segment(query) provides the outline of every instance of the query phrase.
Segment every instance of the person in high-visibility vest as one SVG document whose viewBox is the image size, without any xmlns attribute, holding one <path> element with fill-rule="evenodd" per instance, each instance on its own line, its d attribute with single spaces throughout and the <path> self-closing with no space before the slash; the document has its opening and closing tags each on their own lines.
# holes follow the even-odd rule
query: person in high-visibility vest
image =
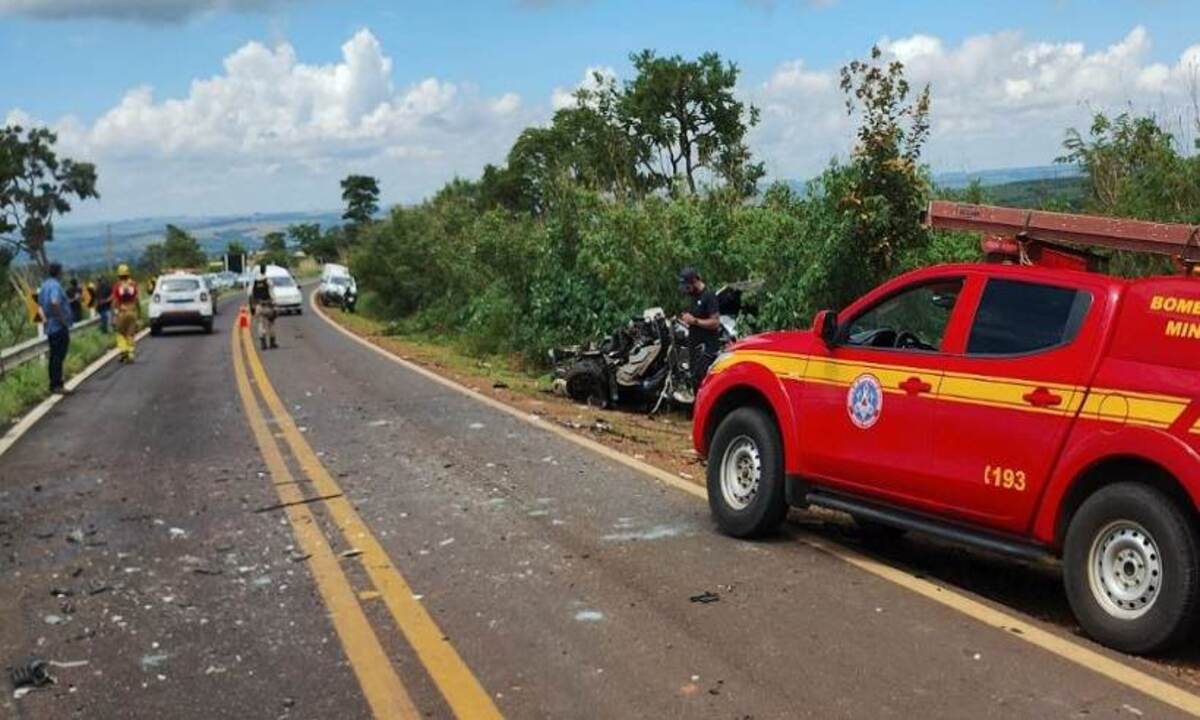
<svg viewBox="0 0 1200 720">
<path fill-rule="evenodd" d="M 130 276 L 128 265 L 123 264 L 118 267 L 118 282 L 114 285 L 112 293 L 112 302 L 116 312 L 117 348 L 121 351 L 120 361 L 127 363 L 134 361 L 135 338 L 140 314 L 139 294 L 137 284 Z"/>
</svg>

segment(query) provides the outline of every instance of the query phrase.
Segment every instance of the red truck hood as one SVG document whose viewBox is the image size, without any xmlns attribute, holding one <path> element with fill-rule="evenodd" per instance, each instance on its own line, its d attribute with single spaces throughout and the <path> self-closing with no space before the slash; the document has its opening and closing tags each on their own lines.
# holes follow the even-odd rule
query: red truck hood
<svg viewBox="0 0 1200 720">
<path fill-rule="evenodd" d="M 748 337 L 733 344 L 728 350 L 733 351 L 768 351 L 794 353 L 802 353 L 810 351 L 815 340 L 811 330 L 797 331 L 783 331 L 769 332 Z"/>
</svg>

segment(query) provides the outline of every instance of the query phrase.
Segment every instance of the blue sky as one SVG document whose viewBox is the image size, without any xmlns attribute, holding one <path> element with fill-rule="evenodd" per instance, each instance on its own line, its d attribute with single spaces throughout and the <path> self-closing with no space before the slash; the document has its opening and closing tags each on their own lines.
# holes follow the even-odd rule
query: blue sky
<svg viewBox="0 0 1200 720">
<path fill-rule="evenodd" d="M 1200 4 L 1192 0 L 1011 0 L 1007 2 L 947 2 L 936 0 L 701 0 L 683 3 L 588 0 L 510 0 L 415 3 L 341 0 L 0 0 L 0 117 L 61 126 L 65 145 L 96 156 L 111 192 L 84 216 L 108 217 L 138 212 L 139 175 L 146 203 L 177 210 L 197 205 L 197 193 L 155 197 L 153 164 L 171 177 L 189 176 L 216 193 L 203 196 L 208 209 L 241 211 L 256 202 L 329 207 L 328 179 L 356 164 L 382 171 L 390 200 L 416 201 L 454 174 L 469 174 L 484 161 L 497 161 L 522 126 L 548 118 L 554 90 L 571 91 L 589 67 L 607 68 L 626 77 L 628 52 L 643 48 L 692 56 L 713 49 L 742 66 L 742 94 L 768 111 L 753 140 L 774 175 L 805 176 L 848 147 L 848 129 L 834 117 L 839 103 L 826 81 L 839 66 L 885 38 L 897 43 L 893 54 L 911 61 L 914 77 L 934 84 L 935 136 L 926 159 L 938 169 L 965 169 L 1048 162 L 1061 139 L 1062 123 L 1086 120 L 1086 108 L 1132 106 L 1170 113 L 1185 106 L 1180 89 L 1189 49 L 1200 47 Z M 370 108 L 358 107 L 337 127 L 294 116 L 284 123 L 298 138 L 256 169 L 241 156 L 228 173 L 204 160 L 278 130 L 280 120 L 267 119 L 267 130 L 242 121 L 222 127 L 215 118 L 249 104 L 270 119 L 272 99 L 230 81 L 228 107 L 205 105 L 202 99 L 183 109 L 167 107 L 169 100 L 188 101 L 194 80 L 228 76 L 223 62 L 254 42 L 271 51 L 287 43 L 296 72 L 279 71 L 299 84 L 317 68 L 346 64 L 345 44 L 358 37 L 366 54 L 390 61 L 387 74 L 355 101 L 425 107 L 377 132 L 356 124 Z M 152 87 L 151 98 L 97 126 L 97 121 L 119 109 L 125 95 L 138 87 Z M 144 122 L 145 153 L 112 128 Z M 185 138 L 190 112 L 206 116 L 204 139 Z M 305 192 L 291 165 L 293 160 L 304 166 L 302 174 L 326 189 Z M 155 2 L 177 9 L 175 18 L 151 17 Z M 286 191 L 257 190 L 282 174 Z M 338 149 L 322 155 L 320 132 Z M 1111 88 L 1095 78 L 1106 74 L 1117 76 Z M 419 96 L 409 91 L 432 79 Z"/>
</svg>

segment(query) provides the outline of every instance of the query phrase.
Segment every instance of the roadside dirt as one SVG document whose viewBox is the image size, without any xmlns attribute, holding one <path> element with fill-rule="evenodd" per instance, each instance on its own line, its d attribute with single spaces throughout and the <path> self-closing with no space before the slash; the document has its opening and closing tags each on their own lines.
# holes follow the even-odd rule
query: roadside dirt
<svg viewBox="0 0 1200 720">
<path fill-rule="evenodd" d="M 631 412 L 590 408 L 551 392 L 549 377 L 539 378 L 520 370 L 519 360 L 501 358 L 485 361 L 469 357 L 448 344 L 420 338 L 383 335 L 383 324 L 365 317 L 329 310 L 328 316 L 372 343 L 457 382 L 527 412 L 537 414 L 624 453 L 703 486 L 705 466 L 691 448 L 690 420 L 680 412 L 651 417 Z M 1062 590 L 1061 571 L 1057 566 L 1024 563 L 913 535 L 885 547 L 865 542 L 845 514 L 815 509 L 791 514 L 791 522 L 836 542 L 856 545 L 867 553 L 917 574 L 968 591 L 1043 621 L 1057 625 L 1083 638 Z M 1128 663 L 1165 673 L 1190 688 L 1200 688 L 1200 648 L 1194 642 L 1169 655 L 1153 659 L 1126 657 Z"/>
</svg>

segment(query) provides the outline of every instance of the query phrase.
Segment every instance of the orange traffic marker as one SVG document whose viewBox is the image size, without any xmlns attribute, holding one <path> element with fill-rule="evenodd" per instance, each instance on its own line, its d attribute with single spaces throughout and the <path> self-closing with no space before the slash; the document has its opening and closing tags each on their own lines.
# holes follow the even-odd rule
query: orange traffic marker
<svg viewBox="0 0 1200 720">
<path fill-rule="evenodd" d="M 250 323 L 249 322 L 249 316 L 246 307 L 243 306 L 239 311 L 238 324 L 238 328 L 248 328 Z"/>
</svg>

